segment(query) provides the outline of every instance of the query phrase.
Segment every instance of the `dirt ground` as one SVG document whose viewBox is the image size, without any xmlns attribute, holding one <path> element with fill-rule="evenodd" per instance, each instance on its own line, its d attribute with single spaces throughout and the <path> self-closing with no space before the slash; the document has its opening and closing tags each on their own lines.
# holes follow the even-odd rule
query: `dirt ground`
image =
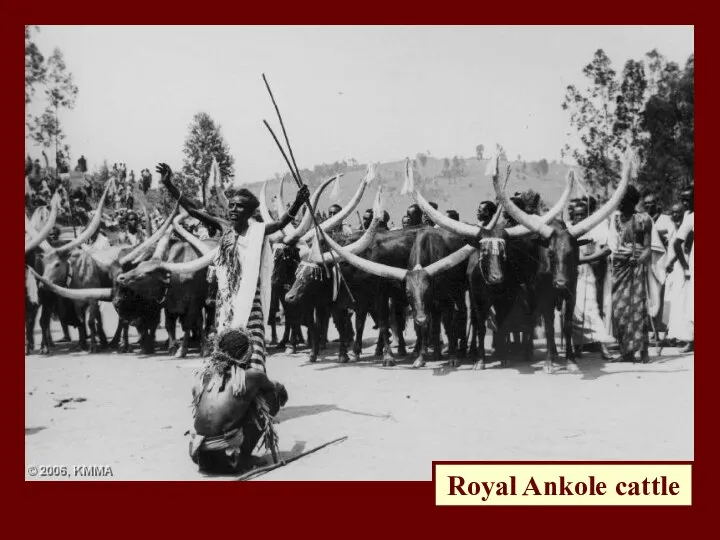
<svg viewBox="0 0 720 540">
<path fill-rule="evenodd" d="M 585 354 L 579 361 L 580 372 L 569 373 L 559 364 L 552 375 L 544 373 L 542 341 L 531 364 L 516 358 L 503 370 L 496 361 L 484 371 L 472 371 L 470 362 L 453 371 L 442 362 L 431 362 L 422 369 L 411 369 L 409 360 L 387 369 L 371 356 L 374 346 L 372 339 L 366 339 L 362 361 L 343 365 L 335 363 L 336 344 L 331 344 L 318 364 L 308 364 L 304 350 L 294 355 L 275 353 L 267 359 L 269 376 L 287 386 L 290 401 L 278 415 L 281 458 L 287 458 L 344 435 L 348 438 L 260 477 L 264 480 L 431 480 L 432 460 L 693 460 L 693 381 L 694 355 L 678 355 L 676 349 L 666 347 L 659 358 L 651 348 L 651 364 L 605 363 L 597 353 Z M 52 356 L 31 355 L 25 358 L 25 393 L 26 479 L 51 479 L 27 474 L 30 467 L 68 466 L 72 477 L 75 466 L 110 466 L 113 480 L 174 480 L 233 479 L 203 476 L 189 457 L 186 431 L 192 427 L 190 393 L 192 374 L 202 363 L 194 349 L 185 360 L 161 354 L 153 355 L 75 352 L 68 344 L 58 344 Z M 111 306 L 104 306 L 105 328 L 111 334 L 117 322 Z M 62 336 L 55 322 L 54 338 Z M 159 331 L 158 340 L 165 340 L 165 331 Z M 376 335 L 369 327 L 365 336 Z"/>
</svg>

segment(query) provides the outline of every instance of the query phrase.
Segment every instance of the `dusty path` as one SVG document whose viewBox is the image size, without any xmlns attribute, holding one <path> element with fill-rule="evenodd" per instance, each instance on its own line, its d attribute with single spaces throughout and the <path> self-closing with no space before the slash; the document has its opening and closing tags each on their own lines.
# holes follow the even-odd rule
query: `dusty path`
<svg viewBox="0 0 720 540">
<path fill-rule="evenodd" d="M 517 360 L 504 370 L 492 363 L 484 372 L 471 371 L 470 364 L 449 372 L 441 361 L 415 371 L 407 364 L 384 369 L 370 357 L 374 345 L 367 339 L 363 362 L 343 365 L 334 363 L 335 346 L 328 348 L 321 363 L 308 365 L 302 352 L 296 355 L 274 354 L 268 360 L 269 375 L 287 386 L 290 400 L 279 416 L 278 432 L 284 458 L 346 434 L 349 439 L 263 476 L 262 480 L 430 480 L 432 460 L 691 460 L 693 456 L 693 355 L 678 356 L 675 349 L 666 349 L 649 364 L 607 364 L 595 353 L 579 359 L 580 373 L 569 373 L 557 366 L 553 376 L 542 372 L 543 352 L 537 351 L 533 365 Z M 165 355 L 67 353 L 68 345 L 61 345 L 52 357 L 26 356 L 26 466 L 69 465 L 110 466 L 115 480 L 194 480 L 203 478 L 189 458 L 186 431 L 191 427 L 190 392 L 192 373 L 202 364 L 195 351 L 182 361 Z M 106 307 L 105 329 L 114 329 L 115 320 Z M 60 399 L 85 398 L 57 406 Z"/>
</svg>

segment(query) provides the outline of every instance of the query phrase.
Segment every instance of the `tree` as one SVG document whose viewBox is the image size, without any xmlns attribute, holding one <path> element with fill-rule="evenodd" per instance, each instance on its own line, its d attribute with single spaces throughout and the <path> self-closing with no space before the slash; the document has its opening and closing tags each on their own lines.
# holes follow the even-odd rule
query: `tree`
<svg viewBox="0 0 720 540">
<path fill-rule="evenodd" d="M 496 144 L 496 151 L 498 155 L 500 161 L 509 161 L 505 150 L 504 147 L 500 144 Z"/>
<path fill-rule="evenodd" d="M 611 66 L 611 62 L 603 50 L 599 49 L 595 53 L 591 62 L 583 68 L 583 73 L 591 82 L 584 92 L 571 85 L 567 87 L 565 99 L 562 105 L 563 110 L 570 111 L 570 121 L 579 136 L 582 146 L 571 148 L 568 143 L 563 152 L 571 155 L 584 170 L 586 179 L 591 186 L 604 188 L 606 196 L 618 175 L 615 165 L 619 157 L 619 133 L 614 129 L 615 121 L 615 108 L 620 88 L 615 78 L 617 73 Z"/>
<path fill-rule="evenodd" d="M 25 103 L 29 104 L 32 100 L 35 94 L 35 86 L 44 83 L 47 70 L 44 57 L 37 46 L 32 39 L 32 33 L 40 30 L 37 26 L 25 25 Z"/>
<path fill-rule="evenodd" d="M 483 160 L 484 150 L 484 145 L 481 144 L 476 146 L 476 156 L 478 160 Z"/>
<path fill-rule="evenodd" d="M 638 181 L 644 191 L 652 191 L 665 203 L 676 200 L 678 192 L 694 178 L 694 55 L 690 55 L 683 72 L 678 72 L 673 65 L 668 65 L 663 68 L 660 79 L 654 83 L 658 93 L 650 97 L 642 113 L 641 127 L 649 134 L 645 146 L 645 158 L 638 175 Z"/>
<path fill-rule="evenodd" d="M 74 83 L 72 73 L 68 72 L 61 49 L 55 48 L 52 55 L 47 61 L 42 82 L 45 87 L 44 91 L 47 102 L 46 108 L 39 117 L 27 117 L 26 122 L 31 138 L 38 144 L 44 148 L 48 148 L 55 144 L 56 170 L 59 170 L 63 159 L 69 159 L 69 148 L 66 144 L 61 150 L 60 144 L 65 138 L 65 134 L 60 124 L 59 113 L 61 109 L 73 109 L 79 89 Z M 27 53 L 26 55 L 26 73 L 27 71 Z M 26 99 L 28 97 L 26 84 Z"/>
<path fill-rule="evenodd" d="M 541 175 L 545 176 L 548 174 L 549 170 L 549 165 L 546 159 L 544 158 L 538 162 L 538 171 L 539 171 Z"/>
<path fill-rule="evenodd" d="M 618 149 L 623 152 L 630 148 L 641 149 L 645 138 L 645 133 L 641 128 L 641 115 L 645 105 L 647 82 L 645 75 L 645 68 L 642 61 L 627 60 L 623 72 L 619 95 L 617 97 L 615 115 L 615 122 L 613 126 L 613 130 L 617 138 Z"/>
<path fill-rule="evenodd" d="M 216 124 L 206 112 L 200 112 L 195 114 L 189 128 L 189 132 L 186 138 L 183 150 L 184 156 L 182 171 L 187 181 L 194 186 L 192 193 L 197 193 L 198 189 L 205 187 L 209 178 L 213 157 L 217 160 L 218 165 L 223 181 L 229 182 L 234 176 L 234 159 L 230 154 L 229 148 L 222 135 L 220 125 Z"/>
<path fill-rule="evenodd" d="M 450 161 L 447 157 L 443 159 L 443 170 L 445 171 L 450 169 Z"/>
<path fill-rule="evenodd" d="M 425 166 L 427 162 L 427 155 L 426 155 L 422 153 L 418 153 L 417 156 L 416 156 L 422 167 L 426 167 Z"/>
</svg>

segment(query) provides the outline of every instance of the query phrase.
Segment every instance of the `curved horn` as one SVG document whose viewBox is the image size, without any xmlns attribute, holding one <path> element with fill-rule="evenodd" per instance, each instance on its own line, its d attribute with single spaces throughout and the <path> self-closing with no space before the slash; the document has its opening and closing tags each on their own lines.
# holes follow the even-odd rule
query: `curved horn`
<svg viewBox="0 0 720 540">
<path fill-rule="evenodd" d="M 496 212 L 488 223 L 484 228 L 489 231 L 493 230 L 496 227 L 499 220 L 503 212 L 503 207 L 502 205 L 498 205 Z"/>
<path fill-rule="evenodd" d="M 359 253 L 369 247 L 373 240 L 381 219 L 382 214 L 374 216 L 369 227 L 358 240 L 348 245 L 344 246 L 344 249 L 353 254 Z M 316 255 L 311 256 L 312 262 L 319 264 L 331 264 L 333 261 L 333 257 L 330 253 L 322 253 L 320 257 Z"/>
<path fill-rule="evenodd" d="M 540 217 L 540 221 L 545 224 L 549 223 L 551 221 L 556 217 L 561 214 L 567 204 L 574 185 L 574 174 L 568 174 L 566 181 L 566 186 L 557 203 L 545 214 Z M 530 233 L 531 231 L 522 225 L 517 225 L 512 227 L 505 229 L 509 237 L 519 237 Z"/>
<path fill-rule="evenodd" d="M 162 260 L 164 254 L 170 242 L 173 230 L 169 228 L 158 242 L 152 254 L 151 259 L 158 259 Z"/>
<path fill-rule="evenodd" d="M 440 274 L 452 268 L 465 260 L 475 251 L 475 247 L 469 245 L 465 245 L 453 253 L 447 256 L 442 259 L 431 264 L 425 268 L 426 271 L 430 277 Z"/>
<path fill-rule="evenodd" d="M 152 234 L 152 220 L 151 220 L 149 212 L 146 205 L 143 201 L 140 201 L 141 206 L 142 206 L 146 222 L 146 228 L 149 236 L 153 235 Z"/>
<path fill-rule="evenodd" d="M 180 199 L 179 197 L 171 214 L 166 219 L 158 230 L 152 235 L 140 244 L 134 248 L 119 261 L 120 265 L 124 265 L 131 262 L 149 248 L 161 239 L 172 223 L 173 219 L 177 213 L 180 207 Z"/>
<path fill-rule="evenodd" d="M 266 196 L 267 185 L 268 181 L 266 180 L 263 184 L 261 190 L 259 201 L 259 210 L 262 218 L 265 223 L 270 223 L 274 221 L 269 212 L 267 207 Z M 268 237 L 271 244 L 282 241 L 285 234 L 284 231 L 277 231 Z"/>
<path fill-rule="evenodd" d="M 476 238 L 481 231 L 481 227 L 453 220 L 432 207 L 424 197 L 416 190 L 412 192 L 415 201 L 421 209 L 428 217 L 432 221 L 444 229 L 459 235 Z"/>
<path fill-rule="evenodd" d="M 34 238 L 37 233 L 37 231 L 33 226 L 29 218 L 25 214 L 25 234 L 26 242 L 28 242 Z M 52 250 L 52 248 L 47 241 L 43 240 L 40 244 L 40 248 L 45 252 L 48 252 Z"/>
<path fill-rule="evenodd" d="M 184 228 L 181 224 L 182 220 L 186 218 L 189 214 L 185 213 L 178 216 L 173 220 L 173 227 L 176 233 L 187 242 L 190 244 L 203 255 L 207 254 L 211 249 L 195 236 Z"/>
<path fill-rule="evenodd" d="M 25 243 L 25 254 L 44 242 L 54 226 L 57 217 L 60 200 L 60 196 L 56 193 L 51 200 L 50 206 L 51 208 L 48 218 L 42 229 L 33 235 L 32 226 L 26 216 L 26 230 L 31 237 L 29 241 Z"/>
<path fill-rule="evenodd" d="M 303 216 L 302 220 L 294 233 L 284 237 L 284 243 L 289 244 L 301 237 L 303 241 L 308 242 L 311 237 L 311 234 L 305 234 L 311 229 L 314 217 L 308 209 Z M 315 210 L 319 201 L 320 197 L 325 189 L 342 174 L 338 174 L 325 180 L 312 194 L 311 199 L 311 207 Z"/>
<path fill-rule="evenodd" d="M 95 234 L 102 220 L 102 211 L 104 203 L 109 191 L 114 184 L 114 179 L 110 179 L 99 201 L 95 214 L 87 227 L 77 238 L 66 244 L 55 249 L 55 252 L 59 254 L 66 253 L 83 244 Z"/>
<path fill-rule="evenodd" d="M 553 234 L 553 229 L 547 225 L 540 216 L 527 214 L 515 205 L 506 194 L 504 189 L 499 185 L 499 177 L 496 172 L 493 176 L 493 185 L 501 205 L 504 206 L 509 215 L 514 219 L 528 231 L 536 232 L 545 238 L 549 238 Z M 494 167 L 497 172 L 498 160 L 496 156 Z M 511 234 L 508 230 L 509 236 Z"/>
<path fill-rule="evenodd" d="M 621 180 L 613 195 L 598 211 L 576 224 L 569 227 L 568 231 L 573 237 L 578 238 L 590 231 L 609 216 L 617 207 L 625 194 L 631 176 L 631 165 L 630 160 L 627 156 L 623 164 Z"/>
<path fill-rule="evenodd" d="M 352 253 L 338 244 L 328 235 L 325 238 L 329 246 L 344 260 L 353 266 L 367 273 L 383 278 L 392 279 L 400 281 L 404 280 L 407 273 L 407 269 L 392 267 L 362 258 Z"/>
<path fill-rule="evenodd" d="M 323 222 L 320 226 L 324 232 L 340 223 L 348 216 L 352 213 L 359 203 L 368 184 L 369 183 L 362 179 L 360 185 L 350 201 L 335 215 Z M 303 235 L 302 240 L 308 242 L 312 236 L 313 232 L 309 231 Z"/>
<path fill-rule="evenodd" d="M 194 273 L 212 264 L 219 248 L 217 247 L 205 253 L 202 257 L 187 262 L 179 263 L 173 263 L 165 262 L 161 265 L 166 271 L 176 273 Z"/>
<path fill-rule="evenodd" d="M 97 300 L 112 301 L 112 288 L 99 288 L 77 289 L 70 289 L 58 286 L 37 273 L 31 268 L 27 267 L 34 275 L 36 279 L 51 291 L 60 296 L 74 300 L 86 301 L 89 300 Z"/>
</svg>

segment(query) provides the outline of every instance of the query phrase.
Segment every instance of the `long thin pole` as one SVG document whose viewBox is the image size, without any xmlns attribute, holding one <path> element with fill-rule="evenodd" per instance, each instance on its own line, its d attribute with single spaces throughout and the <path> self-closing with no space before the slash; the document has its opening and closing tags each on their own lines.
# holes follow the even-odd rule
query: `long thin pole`
<svg viewBox="0 0 720 540">
<path fill-rule="evenodd" d="M 276 143 L 280 149 L 297 183 L 300 189 L 303 185 L 302 179 L 296 163 L 289 139 L 282 118 L 280 111 L 266 77 L 262 74 L 263 79 L 277 114 L 285 139 L 294 169 L 290 164 L 277 138 L 270 127 L 266 120 L 262 120 L 270 131 Z M 311 202 L 306 200 L 306 204 L 311 214 L 312 220 L 317 233 L 327 243 L 323 229 L 318 225 Z M 339 273 L 340 278 L 344 285 L 351 300 L 354 304 L 355 300 L 350 290 L 341 273 Z M 326 276 L 330 276 L 329 269 L 323 260 L 323 265 L 326 272 Z M 330 253 L 334 264 L 338 263 L 331 248 Z"/>
<path fill-rule="evenodd" d="M 341 442 L 347 439 L 347 436 L 341 437 L 325 443 L 311 449 L 285 460 L 266 466 L 251 470 L 237 478 L 238 481 L 245 481 L 269 472 L 288 464 L 300 458 L 315 452 L 330 445 Z"/>
</svg>

